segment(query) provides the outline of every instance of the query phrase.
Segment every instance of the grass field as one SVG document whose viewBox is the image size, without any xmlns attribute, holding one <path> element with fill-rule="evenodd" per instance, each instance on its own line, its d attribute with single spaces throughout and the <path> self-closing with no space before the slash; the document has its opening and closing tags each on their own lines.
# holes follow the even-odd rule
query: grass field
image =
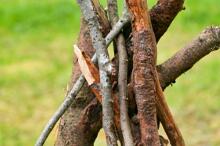
<svg viewBox="0 0 220 146">
<path fill-rule="evenodd" d="M 80 10 L 75 1 L 65 0 L 46 0 L 42 1 L 30 0 L 0 0 L 0 146 L 29 146 L 33 145 L 37 137 L 47 121 L 64 98 L 66 85 L 70 77 L 73 51 L 72 46 L 74 42 L 76 42 L 79 29 Z M 182 132 L 188 146 L 220 146 L 220 75 L 220 52 L 216 51 L 203 59 L 190 70 L 178 79 L 176 84 L 171 87 L 167 88 L 165 92 L 170 106 L 177 122 Z M 220 0 L 186 0 L 186 10 L 180 13 L 160 42 L 158 46 L 158 63 L 161 63 L 199 34 L 206 27 L 212 25 L 220 25 L 220 12 L 219 8 L 220 4 Z M 53 145 L 56 135 L 56 128 L 45 145 L 49 146 Z M 105 145 L 103 133 L 96 142 L 96 146 Z M 151 0 L 150 5 L 156 2 Z"/>
</svg>

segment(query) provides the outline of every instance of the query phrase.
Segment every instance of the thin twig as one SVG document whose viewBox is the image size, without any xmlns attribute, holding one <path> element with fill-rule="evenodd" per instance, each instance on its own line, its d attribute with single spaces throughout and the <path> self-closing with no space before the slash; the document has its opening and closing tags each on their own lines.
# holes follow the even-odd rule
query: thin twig
<svg viewBox="0 0 220 146">
<path fill-rule="evenodd" d="M 127 81 L 128 61 L 127 52 L 125 46 L 125 41 L 124 37 L 122 33 L 121 32 L 116 40 L 116 44 L 118 52 L 119 60 L 119 68 L 118 83 L 119 91 L 120 111 L 120 123 L 123 137 L 123 141 L 125 146 L 132 146 L 134 145 L 133 138 L 131 133 L 130 120 L 128 114 L 128 108 L 127 85 Z M 114 26 L 117 22 L 119 18 L 118 17 L 118 13 L 117 0 L 108 0 L 108 6 L 109 18 L 112 26 Z M 124 3 L 124 10 L 127 10 L 126 5 L 126 3 Z M 124 12 L 124 13 L 129 14 L 128 12 Z"/>
<path fill-rule="evenodd" d="M 45 142 L 47 138 L 51 132 L 57 122 L 60 118 L 70 106 L 84 84 L 85 83 L 85 79 L 83 75 L 80 75 L 80 76 L 76 82 L 73 87 L 65 98 L 65 99 L 54 114 L 50 119 L 44 128 L 40 135 L 35 144 L 35 146 L 42 146 Z M 126 14 L 120 18 L 120 19 L 108 34 L 105 38 L 106 44 L 108 46 L 114 38 L 121 30 L 125 24 L 129 22 L 130 19 L 128 15 Z M 97 57 L 95 53 L 92 58 L 93 63 L 97 63 Z"/>
</svg>

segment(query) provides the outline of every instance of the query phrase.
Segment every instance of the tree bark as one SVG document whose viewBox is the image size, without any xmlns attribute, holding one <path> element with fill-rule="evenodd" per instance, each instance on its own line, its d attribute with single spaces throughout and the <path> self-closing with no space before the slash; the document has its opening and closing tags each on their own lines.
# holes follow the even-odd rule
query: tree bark
<svg viewBox="0 0 220 146">
<path fill-rule="evenodd" d="M 127 0 L 128 7 L 130 12 L 132 16 L 132 33 L 133 39 L 132 37 L 133 45 L 133 65 L 132 76 L 134 92 L 135 97 L 138 111 L 137 115 L 140 126 L 141 137 L 140 141 L 138 145 L 155 146 L 159 146 L 160 144 L 159 140 L 159 136 L 157 128 L 156 100 L 156 84 L 154 78 L 154 70 L 156 63 L 156 52 L 157 54 L 155 39 L 152 28 L 151 23 L 150 17 L 148 11 L 147 5 L 144 0 Z"/>
<path fill-rule="evenodd" d="M 175 80 L 182 74 L 192 68 L 195 63 L 196 63 L 205 56 L 209 54 L 209 53 L 218 49 L 219 49 L 220 45 L 220 27 L 209 27 L 204 30 L 200 35 L 191 42 L 177 52 L 170 58 L 166 61 L 160 65 L 156 66 L 159 73 L 160 82 L 163 89 L 164 89 L 171 84 L 175 83 Z"/>
</svg>

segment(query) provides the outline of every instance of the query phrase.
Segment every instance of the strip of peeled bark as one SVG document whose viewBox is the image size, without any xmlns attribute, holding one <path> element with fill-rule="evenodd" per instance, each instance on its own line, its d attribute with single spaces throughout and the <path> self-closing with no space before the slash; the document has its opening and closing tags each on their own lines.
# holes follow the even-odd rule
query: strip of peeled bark
<svg viewBox="0 0 220 146">
<path fill-rule="evenodd" d="M 80 65 L 80 69 L 85 77 L 88 83 L 90 88 L 95 95 L 97 100 L 101 103 L 102 103 L 102 99 L 103 99 L 100 88 L 100 76 L 99 71 L 95 65 L 91 60 L 89 56 L 88 56 L 83 52 L 79 49 L 77 45 L 74 45 L 74 51 L 78 59 L 79 65 Z M 113 93 L 112 96 L 113 96 L 114 104 L 114 116 L 115 124 L 117 128 L 120 128 L 120 120 L 119 108 L 118 99 L 117 95 Z"/>
<path fill-rule="evenodd" d="M 92 43 L 94 48 L 96 48 L 96 52 L 98 60 L 98 63 L 100 75 L 101 91 L 103 98 L 102 102 L 103 118 L 103 128 L 105 132 L 106 136 L 108 146 L 117 146 L 117 139 L 115 133 L 114 116 L 113 107 L 113 103 L 111 87 L 111 82 L 110 78 L 111 70 L 112 69 L 109 57 L 107 50 L 105 39 L 102 36 L 102 34 L 100 30 L 99 31 L 100 25 L 97 16 L 93 9 L 93 5 L 90 0 L 78 0 L 79 6 L 80 4 L 81 11 L 83 15 L 85 20 L 87 21 L 90 32 L 90 35 L 92 39 Z"/>
<path fill-rule="evenodd" d="M 206 29 L 201 33 L 201 34 L 190 43 L 183 48 L 181 49 L 170 58 L 166 61 L 160 65 L 156 66 L 159 73 L 160 83 L 163 89 L 164 89 L 168 86 L 173 83 L 175 83 L 175 80 L 183 73 L 190 69 L 196 63 L 202 58 L 207 55 L 211 52 L 220 48 L 220 27 L 210 27 Z"/>
<path fill-rule="evenodd" d="M 154 77 L 154 69 L 156 62 L 156 46 L 154 39 L 150 21 L 150 18 L 148 12 L 147 5 L 144 0 L 127 0 L 128 7 L 130 11 L 133 16 L 132 30 L 133 38 L 133 54 L 134 52 L 133 59 L 133 80 L 134 84 L 133 85 L 135 97 L 137 105 L 138 113 L 138 118 L 140 123 L 141 139 L 142 144 L 148 146 L 158 146 L 160 145 L 158 132 L 157 129 L 156 106 L 155 97 L 156 99 L 156 93 Z"/>
<path fill-rule="evenodd" d="M 131 133 L 130 120 L 128 114 L 128 106 L 127 101 L 128 103 L 127 90 L 127 75 L 128 61 L 127 54 L 125 46 L 125 41 L 124 37 L 122 33 L 120 33 L 116 39 L 116 45 L 118 53 L 119 62 L 118 79 L 119 96 L 120 110 L 120 124 L 123 137 L 123 140 L 124 146 L 132 146 L 134 145 L 133 138 Z M 117 0 L 108 0 L 108 6 L 109 18 L 112 26 L 114 26 L 117 22 L 119 18 L 118 17 L 118 13 Z M 124 12 L 122 13 L 129 13 L 125 10 L 127 10 L 126 6 L 124 6 Z"/>
</svg>

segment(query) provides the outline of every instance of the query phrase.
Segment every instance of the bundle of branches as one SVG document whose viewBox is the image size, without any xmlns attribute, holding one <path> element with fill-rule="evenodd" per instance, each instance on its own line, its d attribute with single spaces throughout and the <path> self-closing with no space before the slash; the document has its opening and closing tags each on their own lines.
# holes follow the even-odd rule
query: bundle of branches
<svg viewBox="0 0 220 146">
<path fill-rule="evenodd" d="M 74 68 L 66 97 L 64 101 L 57 111 L 45 127 L 36 143 L 36 146 L 43 145 L 49 134 L 58 120 L 62 117 L 60 121 L 57 140 L 55 145 L 60 146 L 92 146 L 100 129 L 103 128 L 106 136 L 107 145 L 112 146 L 122 145 L 127 146 L 141 145 L 154 146 L 167 145 L 169 141 L 159 135 L 158 129 L 163 126 L 170 143 L 173 146 L 184 146 L 184 140 L 175 122 L 164 97 L 163 90 L 172 83 L 183 73 L 189 69 L 198 61 L 212 51 L 218 49 L 220 45 L 220 27 L 209 27 L 199 35 L 196 39 L 179 51 L 172 57 L 162 64 L 157 65 L 157 49 L 156 44 L 164 34 L 175 17 L 183 8 L 184 0 L 158 0 L 157 4 L 150 10 L 147 9 L 147 0 L 126 0 L 124 4 L 124 9 L 121 19 L 118 15 L 117 0 L 108 0 L 108 6 L 107 13 L 102 8 L 97 0 L 77 0 L 82 12 L 81 28 L 77 45 L 73 45 L 76 57 L 74 60 Z M 110 59 L 107 49 L 112 40 L 114 49 L 114 58 Z"/>
</svg>

